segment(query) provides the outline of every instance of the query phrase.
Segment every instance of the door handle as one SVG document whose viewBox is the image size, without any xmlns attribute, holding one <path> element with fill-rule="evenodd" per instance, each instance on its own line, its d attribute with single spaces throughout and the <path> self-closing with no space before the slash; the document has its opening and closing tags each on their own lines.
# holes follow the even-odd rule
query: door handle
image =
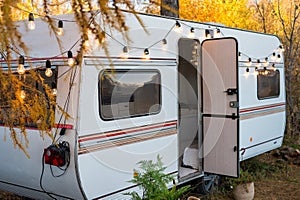
<svg viewBox="0 0 300 200">
<path fill-rule="evenodd" d="M 229 88 L 225 91 L 224 92 L 228 94 L 226 95 L 233 95 L 238 93 L 238 92 L 237 88 Z"/>
<path fill-rule="evenodd" d="M 233 151 L 236 152 L 237 150 L 237 146 L 234 146 Z"/>
</svg>

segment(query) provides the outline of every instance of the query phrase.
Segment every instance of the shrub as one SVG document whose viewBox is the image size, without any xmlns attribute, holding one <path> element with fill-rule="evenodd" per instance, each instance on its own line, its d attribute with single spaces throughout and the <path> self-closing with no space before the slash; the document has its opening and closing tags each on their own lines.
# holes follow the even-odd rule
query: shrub
<svg viewBox="0 0 300 200">
<path fill-rule="evenodd" d="M 176 200 L 182 196 L 186 192 L 189 190 L 190 186 L 186 186 L 179 188 L 177 188 L 174 182 L 174 176 L 164 173 L 166 167 L 164 167 L 160 156 L 157 156 L 157 162 L 153 162 L 152 160 L 145 160 L 138 163 L 141 170 L 134 178 L 129 181 L 138 185 L 142 190 L 142 194 L 141 196 L 135 191 L 124 194 L 131 196 L 133 200 L 154 200 L 152 199 L 159 200 Z M 173 186 L 169 190 L 168 184 L 170 184 L 173 180 Z"/>
</svg>

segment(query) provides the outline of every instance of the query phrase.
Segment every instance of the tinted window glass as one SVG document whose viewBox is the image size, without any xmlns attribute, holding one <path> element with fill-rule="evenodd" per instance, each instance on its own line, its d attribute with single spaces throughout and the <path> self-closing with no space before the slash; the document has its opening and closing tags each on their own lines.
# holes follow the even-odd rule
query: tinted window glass
<svg viewBox="0 0 300 200">
<path fill-rule="evenodd" d="M 159 72 L 154 70 L 106 70 L 102 71 L 99 77 L 99 92 L 100 110 L 99 110 L 101 118 L 105 120 L 109 120 L 123 118 L 153 114 L 160 112 L 161 99 L 160 94 L 161 86 L 161 78 Z"/>
<path fill-rule="evenodd" d="M 278 70 L 274 71 L 275 70 L 259 70 L 258 77 L 257 76 L 258 95 L 258 99 L 274 98 L 279 96 L 280 92 L 280 74 Z"/>
</svg>

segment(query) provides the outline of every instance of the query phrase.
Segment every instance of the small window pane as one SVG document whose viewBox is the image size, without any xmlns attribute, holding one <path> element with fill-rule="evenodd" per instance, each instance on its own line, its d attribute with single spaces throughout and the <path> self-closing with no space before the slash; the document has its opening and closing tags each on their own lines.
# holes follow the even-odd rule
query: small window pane
<svg viewBox="0 0 300 200">
<path fill-rule="evenodd" d="M 258 99 L 262 99 L 273 98 L 278 97 L 280 93 L 280 74 L 278 70 L 274 71 L 275 70 L 259 70 L 258 77 L 257 76 L 258 94 Z"/>
<path fill-rule="evenodd" d="M 142 70 L 104 70 L 100 75 L 99 86 L 100 114 L 101 118 L 105 120 L 109 120 L 123 118 L 146 115 L 158 113 L 160 109 L 161 102 L 160 101 L 161 80 L 160 75 L 158 71 Z"/>
</svg>

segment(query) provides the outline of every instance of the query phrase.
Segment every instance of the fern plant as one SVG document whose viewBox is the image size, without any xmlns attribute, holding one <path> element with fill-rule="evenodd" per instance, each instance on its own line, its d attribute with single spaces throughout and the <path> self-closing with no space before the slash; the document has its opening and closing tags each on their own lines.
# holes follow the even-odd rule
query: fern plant
<svg viewBox="0 0 300 200">
<path fill-rule="evenodd" d="M 167 167 L 164 167 L 160 157 L 158 154 L 157 158 L 157 162 L 153 162 L 152 160 L 143 160 L 138 163 L 141 170 L 139 174 L 138 172 L 130 182 L 138 185 L 142 189 L 142 193 L 141 197 L 136 191 L 125 193 L 125 195 L 131 196 L 132 200 L 176 200 L 180 198 L 183 194 L 189 190 L 190 186 L 185 186 L 178 189 L 174 183 L 173 187 L 169 189 L 168 184 L 175 180 L 173 175 L 163 173 Z"/>
</svg>

